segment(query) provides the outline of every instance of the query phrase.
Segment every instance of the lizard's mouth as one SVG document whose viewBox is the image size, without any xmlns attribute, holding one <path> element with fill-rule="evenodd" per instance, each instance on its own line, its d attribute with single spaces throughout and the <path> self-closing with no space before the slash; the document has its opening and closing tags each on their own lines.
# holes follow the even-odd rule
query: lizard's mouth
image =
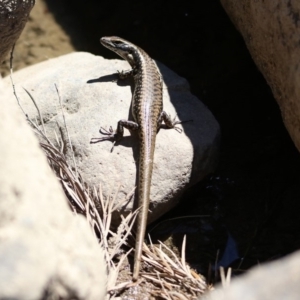
<svg viewBox="0 0 300 300">
<path fill-rule="evenodd" d="M 106 37 L 102 37 L 100 40 L 101 44 L 106 47 L 112 50 L 116 47 L 115 46 L 112 41 L 109 41 L 111 40 L 104 38 Z"/>
</svg>

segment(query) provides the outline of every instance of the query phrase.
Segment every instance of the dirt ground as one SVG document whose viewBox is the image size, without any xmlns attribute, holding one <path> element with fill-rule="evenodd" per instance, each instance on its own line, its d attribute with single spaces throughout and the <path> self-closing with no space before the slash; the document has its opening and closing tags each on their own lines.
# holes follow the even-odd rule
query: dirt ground
<svg viewBox="0 0 300 300">
<path fill-rule="evenodd" d="M 180 248 L 183 234 L 187 234 L 188 250 L 187 259 L 198 271 L 209 275 L 212 281 L 215 279 L 208 266 L 223 258 L 224 249 L 229 245 L 229 259 L 222 261 L 222 265 L 234 267 L 234 275 L 243 272 L 253 265 L 279 258 L 300 248 L 300 221 L 298 216 L 300 211 L 299 190 L 300 158 L 282 122 L 279 109 L 266 82 L 255 66 L 240 35 L 233 26 L 217 0 L 203 1 L 199 10 L 197 1 L 183 2 L 177 5 L 167 1 L 159 3 L 147 2 L 132 3 L 127 1 L 110 1 L 101 3 L 95 0 L 83 1 L 46 1 L 38 0 L 32 12 L 29 21 L 16 46 L 14 62 L 14 70 L 54 57 L 74 51 L 86 51 L 109 58 L 116 56 L 99 45 L 99 37 L 107 35 L 119 35 L 139 45 L 151 55 L 188 80 L 193 93 L 204 102 L 213 113 L 220 124 L 222 132 L 222 142 L 219 168 L 211 177 L 191 189 L 182 199 L 182 204 L 150 228 L 152 235 L 163 240 L 172 237 L 172 241 Z M 8 74 L 8 61 L 1 66 L 1 75 Z M 170 219 L 175 217 L 180 219 L 176 221 Z"/>
<path fill-rule="evenodd" d="M 67 34 L 60 25 L 56 22 L 54 17 L 43 0 L 38 0 L 31 12 L 29 20 L 15 46 L 13 66 L 14 70 L 15 71 L 20 69 L 51 58 L 75 51 L 70 39 Z M 9 73 L 9 58 L 1 65 L 1 75 L 4 76 Z"/>
</svg>

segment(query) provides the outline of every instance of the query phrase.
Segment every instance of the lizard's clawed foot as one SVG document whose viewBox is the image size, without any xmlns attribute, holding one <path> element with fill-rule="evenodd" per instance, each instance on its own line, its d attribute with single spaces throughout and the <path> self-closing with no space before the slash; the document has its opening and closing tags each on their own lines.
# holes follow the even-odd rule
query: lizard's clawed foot
<svg viewBox="0 0 300 300">
<path fill-rule="evenodd" d="M 102 137 L 106 139 L 106 140 L 109 139 L 113 139 L 115 138 L 115 134 L 113 129 L 111 125 L 109 128 L 109 130 L 105 129 L 106 128 L 101 127 L 99 131 L 100 133 L 107 136 L 108 137 Z"/>
<path fill-rule="evenodd" d="M 181 121 L 176 120 L 177 116 L 176 115 L 173 119 L 171 125 L 172 123 L 172 128 L 174 128 L 178 133 L 182 133 L 183 129 L 175 125 L 181 124 L 183 122 Z"/>
<path fill-rule="evenodd" d="M 174 128 L 178 133 L 182 133 L 183 129 L 175 125 L 186 123 L 189 122 L 193 122 L 193 120 L 179 121 L 177 120 L 176 122 L 176 116 L 175 116 L 172 122 L 172 128 Z"/>
<path fill-rule="evenodd" d="M 176 120 L 177 116 L 176 116 L 172 119 L 170 115 L 169 115 L 164 111 L 163 110 L 160 116 L 159 121 L 158 121 L 161 127 L 164 126 L 165 128 L 174 129 L 179 133 L 182 133 L 183 129 L 175 125 L 182 124 L 187 122 L 191 122 L 193 120 L 182 121 Z M 161 123 L 164 122 L 164 124 Z"/>
<path fill-rule="evenodd" d="M 112 152 L 116 142 L 117 141 L 119 136 L 117 135 L 119 134 L 115 133 L 111 125 L 108 130 L 102 127 L 101 126 L 100 131 L 99 129 L 100 134 L 105 135 L 104 137 L 94 138 L 91 139 L 90 144 L 92 144 L 108 140 L 110 140 L 114 143 L 113 144 L 111 151 Z"/>
</svg>

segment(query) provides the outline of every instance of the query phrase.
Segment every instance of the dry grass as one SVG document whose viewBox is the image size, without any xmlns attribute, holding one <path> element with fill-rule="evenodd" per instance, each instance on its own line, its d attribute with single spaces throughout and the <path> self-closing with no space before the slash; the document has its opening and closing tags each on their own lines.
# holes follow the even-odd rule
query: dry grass
<svg viewBox="0 0 300 300">
<path fill-rule="evenodd" d="M 98 240 L 100 245 L 104 250 L 108 273 L 108 280 L 107 287 L 109 291 L 113 290 L 117 288 L 117 281 L 120 268 L 125 259 L 131 250 L 124 254 L 122 247 L 127 246 L 127 239 L 130 234 L 136 217 L 136 213 L 131 213 L 126 217 L 122 217 L 122 220 L 116 232 L 111 230 L 111 222 L 112 212 L 118 209 L 123 204 L 129 200 L 126 197 L 122 203 L 116 204 L 116 196 L 104 201 L 102 193 L 101 186 L 97 189 L 94 189 L 93 193 L 86 189 L 81 180 L 78 172 L 74 172 L 67 162 L 62 152 L 58 151 L 58 149 L 48 144 L 40 143 L 48 159 L 49 164 L 61 183 L 67 196 L 71 208 L 75 214 L 80 213 L 86 217 L 90 225 L 95 236 Z M 116 257 L 118 257 L 118 263 L 115 263 Z"/>
<path fill-rule="evenodd" d="M 61 183 L 63 187 L 71 208 L 75 214 L 79 213 L 84 215 L 88 221 L 96 238 L 98 239 L 100 247 L 104 249 L 108 275 L 108 282 L 107 287 L 108 291 L 106 299 L 115 299 L 121 295 L 124 291 L 137 286 L 151 286 L 149 298 L 151 296 L 157 299 L 196 299 L 211 287 L 206 284 L 205 279 L 190 268 L 185 260 L 185 238 L 183 242 L 182 255 L 180 259 L 166 246 L 162 242 L 158 245 L 148 245 L 144 244 L 143 247 L 141 279 L 136 283 L 132 283 L 129 266 L 127 269 L 127 277 L 120 276 L 120 271 L 124 272 L 124 265 L 128 264 L 128 255 L 134 250 L 130 247 L 129 240 L 132 236 L 132 229 L 138 211 L 132 212 L 126 216 L 121 216 L 121 222 L 116 230 L 112 230 L 111 222 L 112 218 L 112 213 L 119 210 L 134 194 L 134 189 L 120 204 L 116 202 L 117 194 L 104 199 L 102 192 L 101 186 L 90 191 L 83 182 L 77 169 L 75 157 L 73 152 L 73 167 L 68 163 L 63 153 L 63 149 L 68 145 L 64 145 L 62 140 L 56 135 L 56 141 L 50 141 L 47 136 L 41 113 L 36 102 L 28 91 L 26 91 L 37 109 L 41 124 L 39 127 L 36 122 L 32 121 L 23 109 L 16 93 L 13 81 L 11 67 L 11 78 L 14 94 L 21 109 L 29 122 L 39 136 L 40 140 L 45 140 L 40 144 L 52 169 Z M 62 115 L 64 116 L 61 100 L 58 90 L 57 91 Z M 65 124 L 69 140 L 69 146 L 72 151 L 72 144 L 68 132 L 67 124 Z"/>
</svg>

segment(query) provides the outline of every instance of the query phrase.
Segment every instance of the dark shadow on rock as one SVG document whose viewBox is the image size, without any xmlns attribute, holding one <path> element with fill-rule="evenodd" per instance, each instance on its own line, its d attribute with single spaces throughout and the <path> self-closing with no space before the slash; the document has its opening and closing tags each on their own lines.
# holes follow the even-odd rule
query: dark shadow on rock
<svg viewBox="0 0 300 300">
<path fill-rule="evenodd" d="M 125 86 L 130 85 L 131 87 L 132 93 L 134 86 L 133 81 L 131 78 L 121 79 L 119 78 L 118 73 L 112 73 L 114 74 L 105 75 L 98 78 L 88 80 L 87 83 L 90 84 L 102 82 L 117 82 L 115 83 L 119 86 Z"/>
<path fill-rule="evenodd" d="M 118 77 L 118 75 L 119 74 L 115 73 L 113 74 L 102 76 L 98 78 L 88 80 L 87 83 L 89 84 L 101 82 L 110 82 L 117 81 Z"/>
</svg>

